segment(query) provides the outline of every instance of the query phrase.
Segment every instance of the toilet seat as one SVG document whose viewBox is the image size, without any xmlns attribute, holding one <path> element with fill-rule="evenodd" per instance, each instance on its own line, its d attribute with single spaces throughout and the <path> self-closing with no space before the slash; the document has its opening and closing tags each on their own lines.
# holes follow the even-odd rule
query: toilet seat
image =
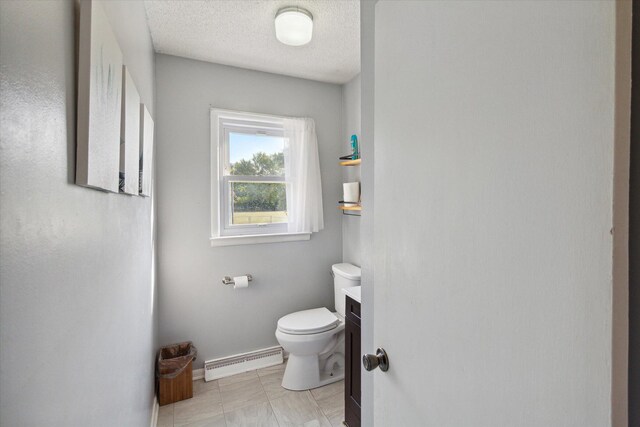
<svg viewBox="0 0 640 427">
<path fill-rule="evenodd" d="M 326 308 L 324 307 L 313 309 L 300 311 L 286 315 L 278 320 L 277 329 L 283 333 L 294 335 L 306 335 L 322 333 L 336 328 L 340 322 L 340 319 Z"/>
</svg>

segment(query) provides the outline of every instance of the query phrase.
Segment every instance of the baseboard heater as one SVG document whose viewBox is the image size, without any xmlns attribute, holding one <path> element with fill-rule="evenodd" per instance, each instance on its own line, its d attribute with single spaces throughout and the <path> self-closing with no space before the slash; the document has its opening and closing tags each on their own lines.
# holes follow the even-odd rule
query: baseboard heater
<svg viewBox="0 0 640 427">
<path fill-rule="evenodd" d="M 204 369 L 205 373 L 205 381 L 209 381 L 241 373 L 253 370 L 272 366 L 283 363 L 283 348 L 278 346 L 246 353 L 205 361 Z"/>
</svg>

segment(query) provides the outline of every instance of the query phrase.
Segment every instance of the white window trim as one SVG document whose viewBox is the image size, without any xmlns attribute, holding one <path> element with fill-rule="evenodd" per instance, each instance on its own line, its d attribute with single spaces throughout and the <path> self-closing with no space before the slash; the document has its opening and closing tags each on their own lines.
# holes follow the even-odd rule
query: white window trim
<svg viewBox="0 0 640 427">
<path fill-rule="evenodd" d="M 225 215 L 223 214 L 220 194 L 223 188 L 222 173 L 225 164 L 226 154 L 222 152 L 224 148 L 220 140 L 221 134 L 220 119 L 232 119 L 240 117 L 245 120 L 249 120 L 260 123 L 282 125 L 282 117 L 212 108 L 210 112 L 211 140 L 211 172 L 210 183 L 211 195 L 210 204 L 211 231 L 210 242 L 212 247 L 297 241 L 310 240 L 311 233 L 292 233 L 281 231 L 282 227 L 270 227 L 274 233 L 224 235 L 224 227 Z M 251 227 L 247 229 L 247 233 L 251 233 L 255 228 Z"/>
<path fill-rule="evenodd" d="M 253 244 L 274 243 L 310 240 L 311 233 L 279 233 L 275 234 L 243 235 L 211 237 L 210 241 L 212 247 L 232 246 Z"/>
</svg>

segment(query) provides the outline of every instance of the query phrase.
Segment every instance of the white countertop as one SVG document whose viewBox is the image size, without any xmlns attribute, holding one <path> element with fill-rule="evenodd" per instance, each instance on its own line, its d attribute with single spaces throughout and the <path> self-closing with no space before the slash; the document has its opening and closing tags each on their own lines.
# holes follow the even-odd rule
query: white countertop
<svg viewBox="0 0 640 427">
<path fill-rule="evenodd" d="M 353 287 L 343 288 L 342 291 L 343 293 L 359 303 L 361 303 L 361 286 L 355 286 L 357 287 Z"/>
</svg>

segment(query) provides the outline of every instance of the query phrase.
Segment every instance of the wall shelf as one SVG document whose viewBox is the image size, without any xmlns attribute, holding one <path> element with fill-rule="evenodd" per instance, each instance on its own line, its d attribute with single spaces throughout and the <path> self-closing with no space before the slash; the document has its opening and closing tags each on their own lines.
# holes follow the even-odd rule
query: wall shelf
<svg viewBox="0 0 640 427">
<path fill-rule="evenodd" d="M 339 208 L 342 212 L 343 215 L 354 216 L 361 216 L 362 208 L 360 204 L 353 206 L 344 206 L 343 203 L 355 203 L 353 202 L 338 201 L 339 205 L 340 204 Z M 351 160 L 340 161 L 340 166 L 359 166 L 362 161 L 360 157 L 359 159 Z"/>
<path fill-rule="evenodd" d="M 356 205 L 358 206 L 339 206 L 339 208 L 342 212 L 343 215 L 354 216 L 361 216 L 361 213 L 362 209 L 361 205 Z"/>
<path fill-rule="evenodd" d="M 359 205 L 357 206 L 339 206 L 339 210 L 340 209 L 344 211 L 361 211 L 362 209 L 363 208 Z"/>
<path fill-rule="evenodd" d="M 361 160 L 363 159 L 358 158 L 360 159 L 341 161 L 340 164 L 342 166 L 356 166 L 361 164 Z"/>
</svg>

